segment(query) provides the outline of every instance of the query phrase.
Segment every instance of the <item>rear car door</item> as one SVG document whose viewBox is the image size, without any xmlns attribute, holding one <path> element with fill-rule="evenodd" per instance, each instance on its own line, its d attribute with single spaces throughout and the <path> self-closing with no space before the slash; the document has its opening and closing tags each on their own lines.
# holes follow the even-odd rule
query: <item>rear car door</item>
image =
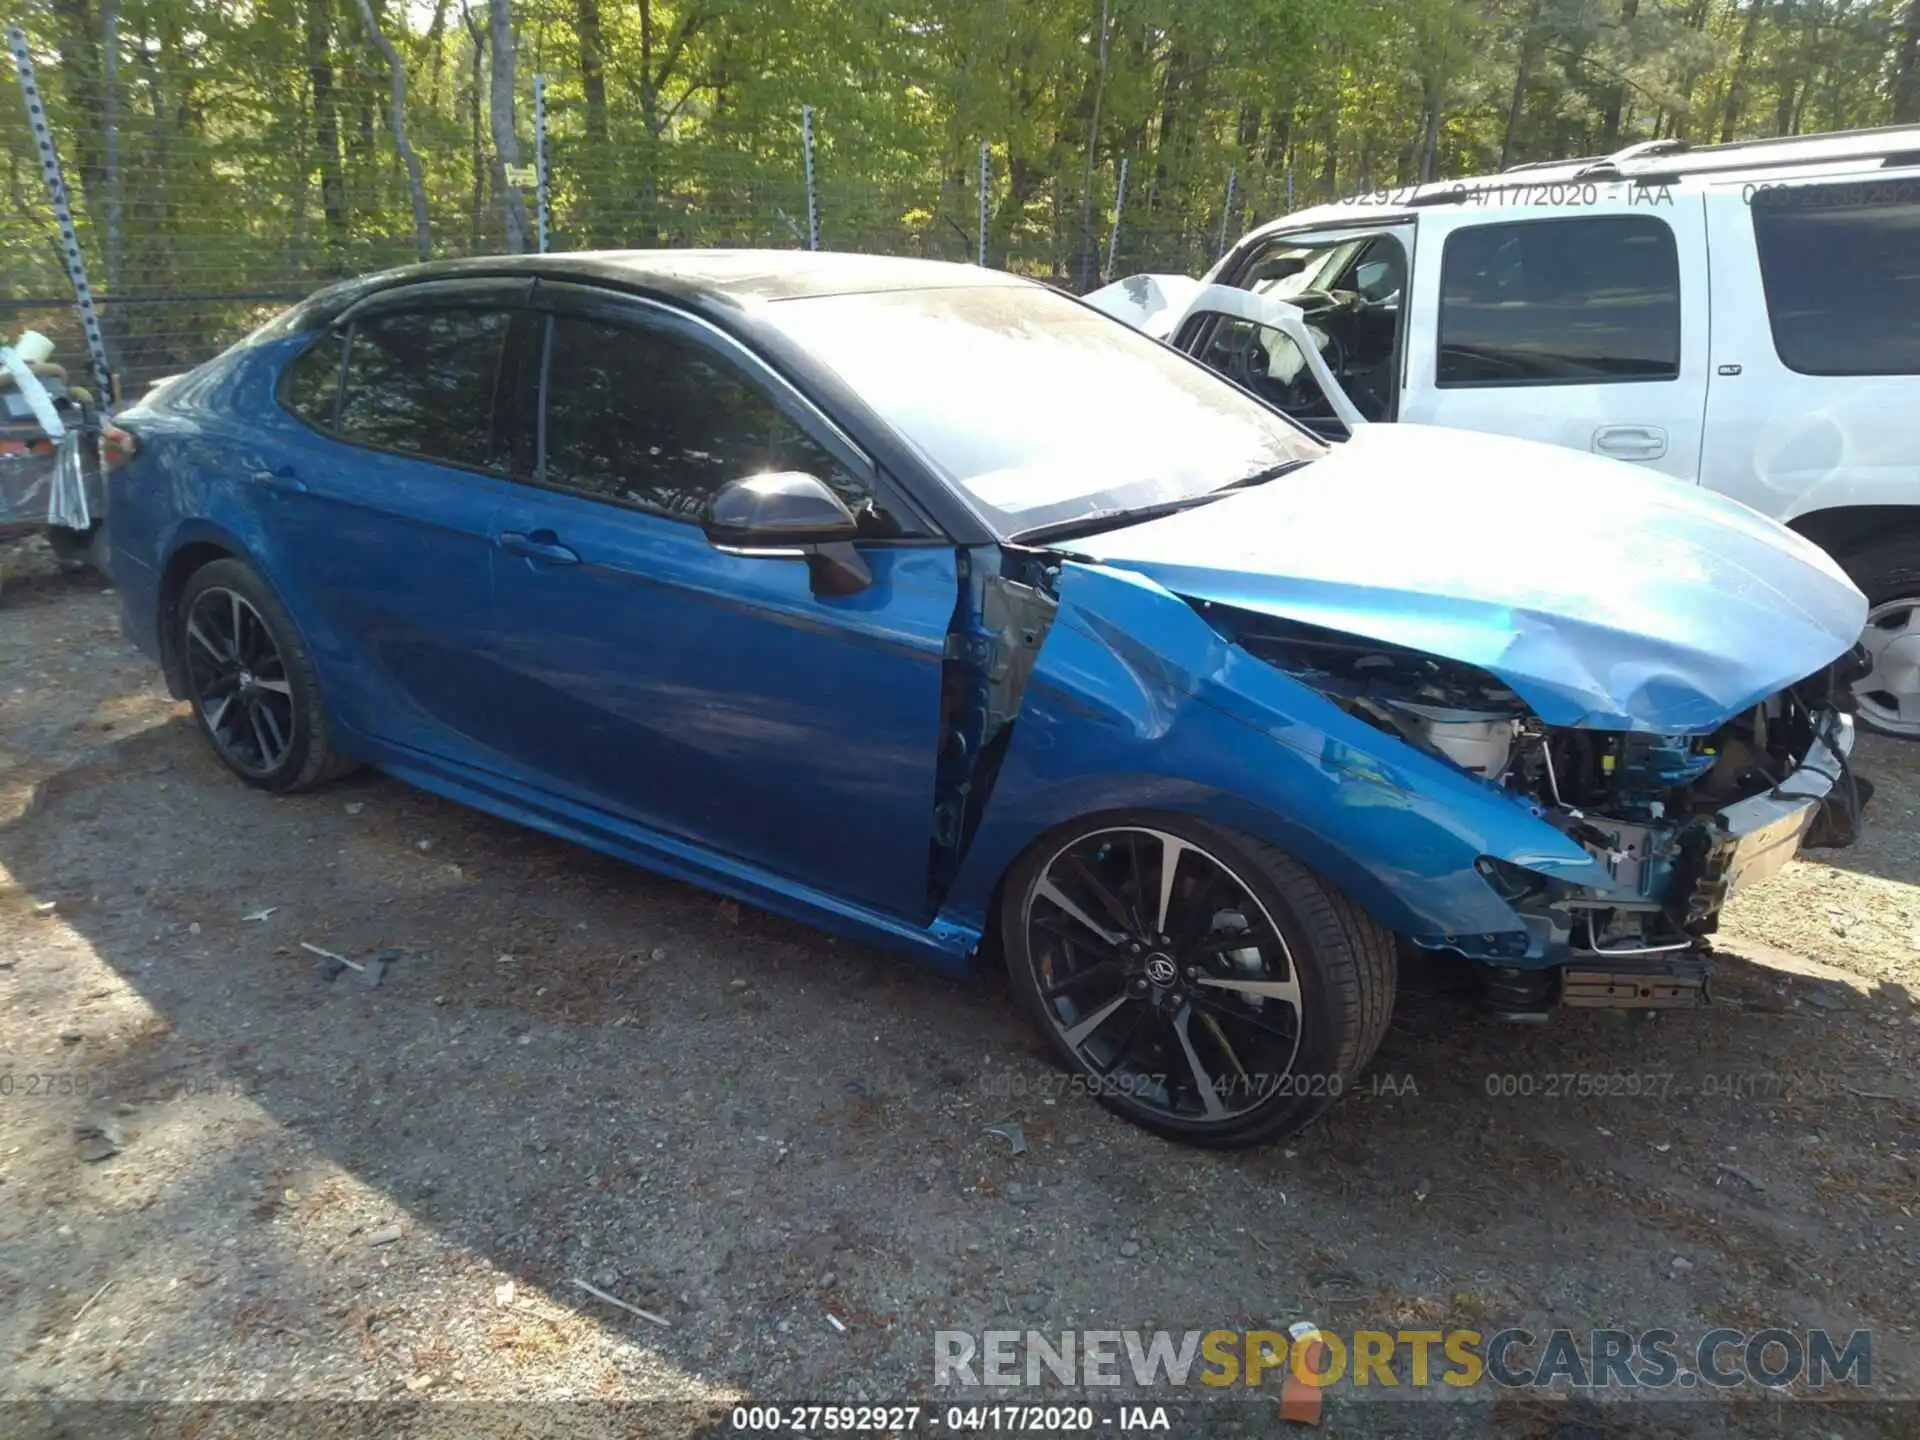
<svg viewBox="0 0 1920 1440">
<path fill-rule="evenodd" d="M 1432 208 L 1421 215 L 1409 318 L 1407 371 L 1399 419 L 1521 436 L 1648 466 L 1683 479 L 1697 478 L 1709 348 L 1705 241 L 1699 198 L 1600 186 L 1552 186 L 1572 208 L 1521 210 L 1509 205 L 1495 218 L 1471 205 Z"/>
<path fill-rule="evenodd" d="M 519 772 L 550 792 L 800 882 L 908 917 L 926 913 L 936 762 L 941 732 L 942 661 L 959 590 L 954 548 L 933 538 L 885 539 L 891 512 L 871 460 L 801 395 L 731 337 L 670 306 L 543 282 L 535 302 L 548 310 L 538 344 L 539 414 L 532 468 L 493 523 L 497 638 L 514 682 L 496 698 L 495 725 Z M 698 523 L 705 504 L 728 481 L 772 470 L 803 470 L 828 483 L 877 534 L 859 545 L 873 584 L 850 596 L 817 595 L 801 558 L 717 549 Z"/>
<path fill-rule="evenodd" d="M 528 281 L 429 284 L 380 295 L 354 309 L 288 367 L 281 385 L 281 403 L 323 435 L 262 458 L 252 478 L 262 498 L 263 529 L 272 537 L 275 569 L 300 597 L 337 719 L 350 730 L 415 751 L 469 761 L 496 677 L 486 644 L 491 605 L 490 521 L 511 487 L 506 479 L 510 443 L 496 416 L 505 344 Z"/>
<path fill-rule="evenodd" d="M 1717 184 L 1706 200 L 1717 299 L 1701 481 L 1777 519 L 1844 506 L 1920 504 L 1920 171 Z"/>
</svg>

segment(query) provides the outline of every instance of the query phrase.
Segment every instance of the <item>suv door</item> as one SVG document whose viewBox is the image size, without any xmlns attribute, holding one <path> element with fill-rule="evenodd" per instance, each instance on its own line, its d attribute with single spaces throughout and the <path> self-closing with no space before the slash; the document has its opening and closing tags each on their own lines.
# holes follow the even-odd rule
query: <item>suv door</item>
<svg viewBox="0 0 1920 1440">
<path fill-rule="evenodd" d="M 1697 478 L 1710 337 L 1704 226 L 1698 197 L 1629 199 L 1640 192 L 1617 187 L 1620 197 L 1595 186 L 1593 204 L 1547 212 L 1507 208 L 1491 217 L 1471 204 L 1423 211 L 1414 264 L 1406 375 L 1399 418 L 1525 437 L 1650 466 L 1683 479 Z"/>
<path fill-rule="evenodd" d="M 1882 168 L 1864 174 L 1785 178 L 1760 184 L 1730 182 L 1713 187 L 1707 200 L 1717 302 L 1701 481 L 1783 521 L 1827 512 L 1807 527 L 1834 555 L 1870 602 L 1863 640 L 1874 666 L 1854 689 L 1861 720 L 1884 732 L 1920 739 L 1920 422 L 1920 167 L 1896 175 Z"/>
<path fill-rule="evenodd" d="M 886 539 L 894 513 L 871 461 L 810 404 L 743 347 L 704 323 L 664 305 L 543 282 L 535 303 L 546 308 L 539 343 L 537 445 L 523 483 L 494 519 L 496 624 L 513 683 L 496 697 L 496 733 L 522 775 L 549 792 L 813 887 L 905 916 L 925 919 L 940 721 L 942 662 L 959 591 L 954 549 L 943 541 Z M 717 549 L 698 523 L 705 504 L 725 482 L 776 469 L 808 471 L 834 488 L 874 534 L 859 545 L 873 584 L 849 596 L 816 594 L 803 558 Z"/>
<path fill-rule="evenodd" d="M 484 642 L 491 607 L 490 520 L 506 494 L 509 440 L 496 415 L 506 337 L 528 281 L 425 284 L 377 296 L 350 312 L 283 372 L 280 403 L 323 436 L 290 436 L 291 444 L 259 451 L 253 478 L 275 578 L 303 596 L 296 612 L 315 617 L 311 636 L 335 715 L 349 730 L 418 752 L 457 756 L 474 743 L 495 676 Z"/>
<path fill-rule="evenodd" d="M 1224 262 L 1215 280 L 1298 308 L 1333 382 L 1367 422 L 1396 419 L 1402 380 L 1409 278 L 1413 261 L 1414 225 L 1403 223 L 1309 230 L 1271 236 Z M 1234 318 L 1215 313 L 1182 327 L 1173 342 L 1327 439 L 1344 439 L 1350 430 L 1290 338 L 1245 316 Z"/>
</svg>

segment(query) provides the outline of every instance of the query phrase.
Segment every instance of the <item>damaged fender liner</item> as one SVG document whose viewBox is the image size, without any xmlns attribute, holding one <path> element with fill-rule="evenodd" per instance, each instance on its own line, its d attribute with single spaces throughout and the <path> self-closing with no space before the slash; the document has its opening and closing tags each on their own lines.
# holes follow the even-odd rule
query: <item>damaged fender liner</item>
<svg viewBox="0 0 1920 1440">
<path fill-rule="evenodd" d="M 943 662 L 940 756 L 937 766 L 929 874 L 931 902 L 937 907 L 953 882 L 992 792 L 1023 699 L 1059 604 L 1052 591 L 1057 575 L 1044 554 L 1014 547 L 959 551 L 960 592 Z"/>
</svg>

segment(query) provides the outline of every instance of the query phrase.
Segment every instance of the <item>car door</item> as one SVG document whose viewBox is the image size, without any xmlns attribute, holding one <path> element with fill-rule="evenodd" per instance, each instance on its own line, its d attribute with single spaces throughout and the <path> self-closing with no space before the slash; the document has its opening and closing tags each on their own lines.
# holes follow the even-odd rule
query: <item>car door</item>
<svg viewBox="0 0 1920 1440">
<path fill-rule="evenodd" d="M 1359 420 L 1375 422 L 1395 419 L 1403 367 L 1408 287 L 1415 226 L 1382 221 L 1358 226 L 1315 228 L 1272 235 L 1223 262 L 1216 281 L 1299 309 L 1320 364 L 1310 364 L 1295 339 L 1245 314 L 1198 313 L 1175 332 L 1174 343 L 1329 440 L 1345 439 L 1351 430 L 1348 410 L 1357 410 Z"/>
<path fill-rule="evenodd" d="M 803 558 L 717 549 L 698 523 L 705 504 L 724 483 L 768 470 L 803 470 L 825 481 L 880 532 L 889 508 L 872 464 L 838 429 L 745 348 L 703 322 L 664 305 L 543 283 L 536 303 L 548 308 L 539 342 L 537 446 L 530 475 L 494 518 L 496 637 L 514 678 L 496 713 L 521 771 L 555 794 L 847 899 L 911 917 L 926 913 L 943 660 L 958 593 L 955 549 L 930 538 L 862 541 L 873 584 L 849 596 L 816 594 Z"/>
<path fill-rule="evenodd" d="M 1594 203 L 1570 211 L 1514 212 L 1491 218 L 1474 207 L 1436 207 L 1422 215 L 1414 263 L 1406 378 L 1398 418 L 1520 436 L 1642 464 L 1688 480 L 1697 476 L 1709 349 L 1705 239 L 1698 196 L 1673 199 L 1616 186 L 1621 197 L 1593 186 Z"/>
<path fill-rule="evenodd" d="M 286 369 L 280 389 L 283 406 L 321 435 L 297 434 L 257 452 L 252 477 L 276 579 L 294 593 L 329 687 L 329 707 L 349 730 L 415 751 L 472 760 L 495 675 L 486 644 L 491 607 L 491 519 L 507 493 L 509 438 L 495 421 L 506 336 L 529 282 L 426 284 L 380 295 L 354 309 Z"/>
<path fill-rule="evenodd" d="M 1717 184 L 1709 189 L 1707 206 L 1717 304 L 1700 481 L 1776 518 L 1848 506 L 1920 505 L 1920 322 L 1920 169 L 1901 176 L 1875 171 Z"/>
</svg>

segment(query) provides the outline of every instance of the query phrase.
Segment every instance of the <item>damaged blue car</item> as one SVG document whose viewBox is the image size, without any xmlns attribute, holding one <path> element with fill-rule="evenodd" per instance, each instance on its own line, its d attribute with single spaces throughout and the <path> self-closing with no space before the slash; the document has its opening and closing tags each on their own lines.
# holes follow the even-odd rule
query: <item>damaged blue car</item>
<svg viewBox="0 0 1920 1440">
<path fill-rule="evenodd" d="M 840 254 L 639 252 L 471 260 L 404 269 L 329 288 L 120 416 L 107 439 L 111 562 L 129 633 L 158 663 L 220 759 L 249 785 L 290 792 L 369 763 L 418 786 L 764 907 L 954 968 L 1005 962 L 1016 994 L 1078 1085 L 1152 1131 L 1201 1144 L 1248 1144 L 1303 1125 L 1351 1085 L 1384 1034 L 1403 953 L 1444 958 L 1498 1011 L 1700 1003 L 1716 916 L 1729 892 L 1858 827 L 1848 692 L 1866 602 L 1819 548 L 1738 505 L 1617 463 L 1510 439 L 1405 426 L 1368 428 L 1335 449 L 1196 362 L 1047 287 L 976 268 Z"/>
</svg>

